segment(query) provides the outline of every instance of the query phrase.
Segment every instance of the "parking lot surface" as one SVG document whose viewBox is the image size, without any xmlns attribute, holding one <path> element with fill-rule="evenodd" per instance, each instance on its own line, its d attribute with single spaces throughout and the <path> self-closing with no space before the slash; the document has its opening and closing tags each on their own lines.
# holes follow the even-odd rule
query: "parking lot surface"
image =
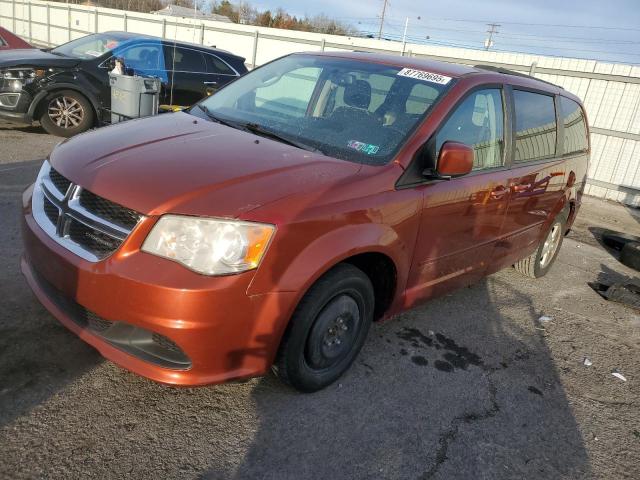
<svg viewBox="0 0 640 480">
<path fill-rule="evenodd" d="M 640 234 L 640 214 L 620 206 L 588 198 L 573 231 L 564 243 L 557 262 L 546 278 L 533 281 L 509 269 L 381 324 L 375 325 L 359 358 L 342 380 L 319 393 L 304 395 L 285 387 L 273 376 L 237 383 L 192 389 L 165 387 L 129 373 L 110 363 L 68 331 L 40 306 L 18 271 L 22 248 L 18 225 L 18 208 L 21 190 L 33 181 L 42 159 L 59 140 L 35 128 L 17 128 L 0 123 L 0 236 L 3 254 L 0 263 L 0 478 L 77 478 L 344 479 L 569 478 L 640 479 L 640 312 L 602 299 L 586 283 L 610 282 L 638 274 L 622 265 L 597 239 L 598 227 Z M 626 383 L 611 374 L 614 370 L 624 375 Z"/>
</svg>

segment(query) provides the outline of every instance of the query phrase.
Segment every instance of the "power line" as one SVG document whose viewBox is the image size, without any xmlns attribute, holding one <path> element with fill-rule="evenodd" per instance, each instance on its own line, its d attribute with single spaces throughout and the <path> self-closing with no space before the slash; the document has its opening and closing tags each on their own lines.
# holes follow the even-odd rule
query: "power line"
<svg viewBox="0 0 640 480">
<path fill-rule="evenodd" d="M 640 31 L 640 28 L 626 27 L 613 27 L 605 26 L 583 25 L 555 24 L 533 23 L 518 22 L 502 21 L 502 24 L 509 25 L 534 26 L 568 28 L 591 29 L 617 30 L 632 31 Z M 445 18 L 440 20 L 456 22 L 477 23 L 487 23 L 487 20 L 468 20 L 448 18 Z"/>
</svg>

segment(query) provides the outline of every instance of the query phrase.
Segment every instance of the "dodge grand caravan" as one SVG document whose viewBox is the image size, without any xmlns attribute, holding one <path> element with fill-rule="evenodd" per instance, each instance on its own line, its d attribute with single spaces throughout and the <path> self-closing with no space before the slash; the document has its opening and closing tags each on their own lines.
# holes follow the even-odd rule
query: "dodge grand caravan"
<svg viewBox="0 0 640 480">
<path fill-rule="evenodd" d="M 154 380 L 175 385 L 200 385 L 265 374 L 271 367 L 286 382 L 303 392 L 324 388 L 345 372 L 358 354 L 373 320 L 385 319 L 433 297 L 510 266 L 534 279 L 548 272 L 580 206 L 589 156 L 588 125 L 579 99 L 559 87 L 508 71 L 362 53 L 291 54 L 255 70 L 186 111 L 133 121 L 82 134 L 57 146 L 42 166 L 36 181 L 23 195 L 24 275 L 38 298 L 57 319 L 115 363 Z"/>
</svg>

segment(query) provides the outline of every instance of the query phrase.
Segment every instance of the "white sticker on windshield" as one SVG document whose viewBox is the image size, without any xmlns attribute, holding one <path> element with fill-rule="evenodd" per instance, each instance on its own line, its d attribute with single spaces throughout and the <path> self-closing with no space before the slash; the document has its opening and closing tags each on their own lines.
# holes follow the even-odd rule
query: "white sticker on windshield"
<svg viewBox="0 0 640 480">
<path fill-rule="evenodd" d="M 405 67 L 397 73 L 397 75 L 438 84 L 445 85 L 449 83 L 453 78 L 439 74 L 434 73 Z"/>
<path fill-rule="evenodd" d="M 103 54 L 97 51 L 91 50 L 87 50 L 85 53 L 88 55 L 95 57 L 99 57 Z"/>
</svg>

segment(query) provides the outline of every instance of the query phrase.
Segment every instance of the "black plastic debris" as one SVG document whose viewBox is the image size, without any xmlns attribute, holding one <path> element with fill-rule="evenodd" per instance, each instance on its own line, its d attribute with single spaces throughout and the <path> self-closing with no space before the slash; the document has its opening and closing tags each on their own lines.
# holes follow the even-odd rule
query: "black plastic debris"
<svg viewBox="0 0 640 480">
<path fill-rule="evenodd" d="M 612 285 L 608 285 L 593 282 L 595 283 L 589 283 L 590 287 L 605 299 L 619 303 L 632 308 L 640 310 L 640 285 L 633 283 L 616 283 Z"/>
</svg>

